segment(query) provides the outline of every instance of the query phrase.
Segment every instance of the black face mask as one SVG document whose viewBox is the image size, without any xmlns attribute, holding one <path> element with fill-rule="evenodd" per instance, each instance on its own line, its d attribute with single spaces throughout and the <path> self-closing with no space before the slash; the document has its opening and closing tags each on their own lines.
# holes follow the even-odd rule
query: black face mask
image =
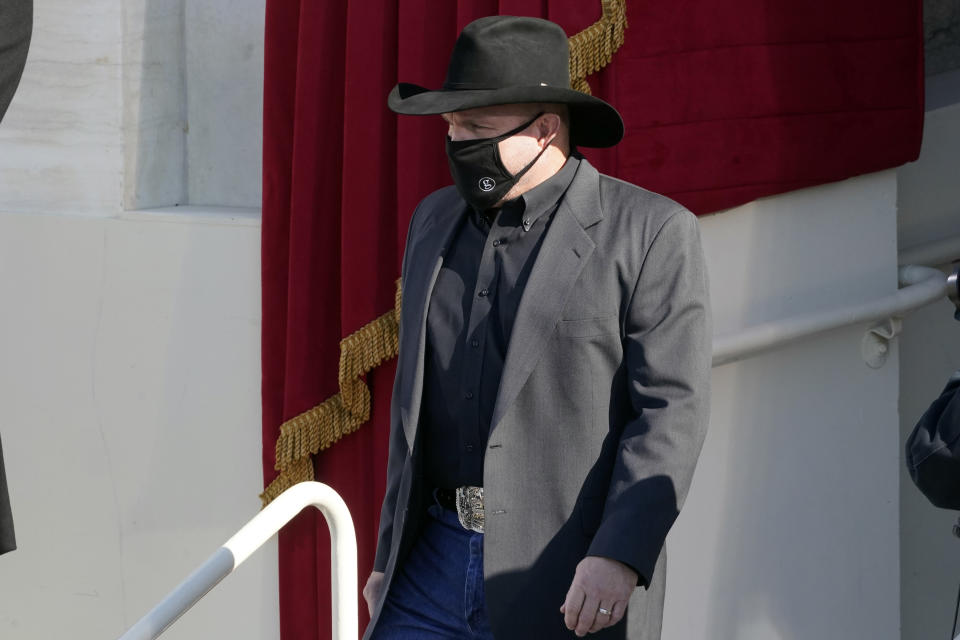
<svg viewBox="0 0 960 640">
<path fill-rule="evenodd" d="M 448 135 L 446 142 L 446 149 L 451 175 L 460 194 L 468 204 L 480 211 L 490 208 L 500 201 L 519 180 L 536 162 L 549 145 L 544 146 L 534 159 L 514 176 L 503 165 L 499 152 L 498 143 L 524 130 L 541 116 L 542 112 L 524 124 L 499 136 L 474 140 L 452 141 Z"/>
</svg>

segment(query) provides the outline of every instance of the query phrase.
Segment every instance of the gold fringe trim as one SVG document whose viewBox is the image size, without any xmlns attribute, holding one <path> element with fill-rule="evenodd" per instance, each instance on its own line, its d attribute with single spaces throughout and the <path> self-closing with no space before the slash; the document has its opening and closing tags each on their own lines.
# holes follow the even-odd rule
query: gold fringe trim
<svg viewBox="0 0 960 640">
<path fill-rule="evenodd" d="M 282 472 L 259 496 L 264 507 L 277 497 L 287 489 L 300 482 L 309 481 L 314 480 L 314 472 L 312 460 L 310 457 L 298 461 Z"/>
<path fill-rule="evenodd" d="M 276 462 L 275 467 L 281 474 L 259 495 L 264 506 L 289 487 L 299 482 L 314 480 L 314 472 L 311 456 L 331 446 L 345 436 L 355 431 L 370 418 L 371 392 L 362 377 L 398 353 L 400 308 L 402 296 L 398 279 L 394 309 L 378 318 L 341 340 L 338 380 L 340 391 L 320 404 L 288 420 L 281 425 L 275 451 Z"/>
<path fill-rule="evenodd" d="M 601 0 L 602 16 L 597 22 L 569 38 L 570 60 L 570 73 L 572 88 L 587 94 L 592 93 L 585 77 L 608 65 L 614 54 L 624 42 L 624 32 L 627 26 L 626 13 L 626 0 Z"/>
</svg>

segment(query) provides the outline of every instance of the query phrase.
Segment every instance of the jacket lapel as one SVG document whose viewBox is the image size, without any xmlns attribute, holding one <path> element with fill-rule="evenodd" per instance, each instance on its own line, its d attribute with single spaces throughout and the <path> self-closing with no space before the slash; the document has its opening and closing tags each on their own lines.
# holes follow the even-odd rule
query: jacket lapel
<svg viewBox="0 0 960 640">
<path fill-rule="evenodd" d="M 560 204 L 548 229 L 521 299 L 511 335 L 490 428 L 491 433 L 510 407 L 536 365 L 550 338 L 571 291 L 596 245 L 584 229 L 602 219 L 599 195 L 599 173 L 585 160 L 581 160 L 581 164 Z"/>
<path fill-rule="evenodd" d="M 427 313 L 432 293 L 447 249 L 458 226 L 460 215 L 465 205 L 454 190 L 450 189 L 450 195 L 435 205 L 436 213 L 429 218 L 409 249 L 418 258 L 410 262 L 402 303 L 405 309 L 409 304 L 415 311 L 402 319 L 411 321 L 411 328 L 416 326 L 416 334 L 405 334 L 403 349 L 416 348 L 412 375 L 404 375 L 402 379 L 407 383 L 400 391 L 400 415 L 408 447 L 413 450 L 419 419 L 423 387 Z"/>
</svg>

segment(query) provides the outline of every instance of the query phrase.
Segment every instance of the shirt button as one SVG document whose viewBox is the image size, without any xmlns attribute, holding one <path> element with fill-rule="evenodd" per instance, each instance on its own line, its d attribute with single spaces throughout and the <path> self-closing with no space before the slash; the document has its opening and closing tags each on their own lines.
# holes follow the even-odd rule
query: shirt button
<svg viewBox="0 0 960 640">
<path fill-rule="evenodd" d="M 532 225 L 532 221 L 528 218 L 526 218 L 522 221 L 522 225 L 524 229 L 524 231 L 529 231 Z"/>
<path fill-rule="evenodd" d="M 479 340 L 475 338 L 471 340 L 471 346 L 474 348 L 478 348 L 479 344 Z"/>
<path fill-rule="evenodd" d="M 489 290 L 485 288 L 478 293 L 479 297 L 485 297 L 489 295 Z"/>
<path fill-rule="evenodd" d="M 493 246 L 496 247 L 500 246 L 502 243 L 502 241 L 498 239 L 493 241 Z"/>
<path fill-rule="evenodd" d="M 465 394 L 465 398 L 468 399 L 472 399 L 473 397 L 473 392 L 471 391 L 467 391 Z"/>
</svg>

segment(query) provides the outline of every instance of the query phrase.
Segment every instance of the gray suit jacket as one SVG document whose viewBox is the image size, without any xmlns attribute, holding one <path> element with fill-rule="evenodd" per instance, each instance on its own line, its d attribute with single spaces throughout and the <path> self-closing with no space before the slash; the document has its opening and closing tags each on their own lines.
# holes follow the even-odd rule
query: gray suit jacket
<svg viewBox="0 0 960 640">
<path fill-rule="evenodd" d="M 659 638 L 665 583 L 664 541 L 686 494 L 708 423 L 711 334 L 707 280 L 696 218 L 670 199 L 598 173 L 586 160 L 578 170 L 547 231 L 518 310 L 494 410 L 484 468 L 485 513 L 484 566 L 487 609 L 496 638 L 570 638 L 558 612 L 579 561 L 588 554 L 609 557 L 633 567 L 641 577 L 622 623 L 594 636 L 600 638 Z M 403 295 L 399 359 L 393 395 L 387 491 L 382 510 L 375 569 L 385 571 L 387 584 L 415 541 L 430 487 L 423 486 L 418 429 L 422 391 L 426 317 L 431 291 L 464 205 L 454 188 L 448 187 L 429 195 L 416 209 L 409 228 L 402 273 Z"/>
</svg>

